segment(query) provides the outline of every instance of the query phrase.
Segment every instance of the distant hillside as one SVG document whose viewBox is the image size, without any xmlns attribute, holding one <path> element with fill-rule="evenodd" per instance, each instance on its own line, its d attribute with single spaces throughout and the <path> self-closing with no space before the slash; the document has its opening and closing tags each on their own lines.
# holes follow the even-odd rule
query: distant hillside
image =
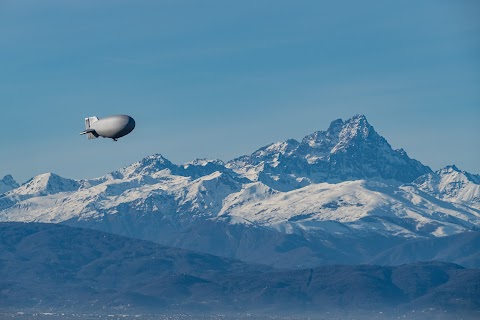
<svg viewBox="0 0 480 320">
<path fill-rule="evenodd" d="M 30 223 L 0 223 L 0 311 L 45 308 L 76 310 L 99 310 L 112 309 L 129 311 L 194 310 L 200 311 L 237 310 L 298 310 L 307 311 L 392 309 L 405 310 L 434 308 L 451 312 L 480 310 L 480 270 L 466 269 L 454 264 L 433 262 L 404 265 L 398 267 L 362 266 L 328 266 L 310 269 L 284 271 L 169 247 L 92 230 L 68 227 L 61 225 Z"/>
<path fill-rule="evenodd" d="M 453 262 L 469 268 L 480 268 L 480 232 L 468 232 L 456 235 L 438 238 L 416 240 L 403 243 L 392 248 L 386 250 L 368 262 L 370 263 L 384 265 L 397 265 L 410 263 L 420 261 L 438 261 Z"/>
</svg>

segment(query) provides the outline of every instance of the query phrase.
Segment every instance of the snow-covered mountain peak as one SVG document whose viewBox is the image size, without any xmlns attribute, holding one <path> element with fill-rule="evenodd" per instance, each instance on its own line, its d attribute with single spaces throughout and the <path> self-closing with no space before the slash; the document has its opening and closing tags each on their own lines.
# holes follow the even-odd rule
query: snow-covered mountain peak
<svg viewBox="0 0 480 320">
<path fill-rule="evenodd" d="M 450 165 L 448 165 L 443 168 L 440 169 L 436 171 L 439 174 L 446 174 L 450 173 L 455 172 L 459 173 L 462 172 L 456 165 L 452 164 Z"/>
<path fill-rule="evenodd" d="M 120 171 L 123 177 L 131 177 L 137 175 L 151 175 L 159 171 L 166 169 L 171 169 L 177 167 L 174 164 L 160 154 L 155 154 L 146 157 L 139 161 L 129 166 L 122 168 Z"/>
<path fill-rule="evenodd" d="M 56 174 L 52 173 L 45 173 L 36 176 L 26 182 L 18 188 L 14 189 L 7 193 L 8 195 L 35 196 L 41 196 L 63 192 L 67 192 L 74 191 L 78 190 L 80 186 L 79 182 L 71 179 L 64 178 Z"/>
<path fill-rule="evenodd" d="M 447 166 L 436 171 L 437 174 L 442 177 L 446 177 L 448 176 L 451 178 L 456 177 L 457 180 L 469 181 L 475 184 L 480 184 L 480 175 L 470 173 L 460 169 L 457 166 L 453 165 L 447 165 Z"/>
<path fill-rule="evenodd" d="M 19 187 L 19 185 L 14 179 L 10 174 L 6 175 L 0 180 L 0 194 L 2 194 L 18 187 Z"/>
<path fill-rule="evenodd" d="M 156 167 L 171 166 L 172 162 L 170 161 L 162 155 L 160 154 L 155 154 L 146 157 L 139 161 L 139 166 L 144 167 Z"/>
<path fill-rule="evenodd" d="M 466 183 L 471 183 L 479 185 L 480 183 L 480 175 L 470 173 L 460 169 L 454 165 L 448 165 L 445 167 L 440 169 L 435 172 L 440 178 L 442 180 L 447 183 L 457 183 L 461 182 Z"/>
<path fill-rule="evenodd" d="M 290 155 L 295 152 L 300 143 L 294 139 L 288 139 L 288 140 L 280 142 L 273 143 L 259 149 L 252 154 L 252 158 L 263 159 L 261 158 L 273 159 L 277 157 L 281 154 L 284 155 Z"/>
<path fill-rule="evenodd" d="M 345 121 L 339 119 L 332 121 L 327 131 L 317 131 L 304 137 L 301 143 L 323 152 L 334 152 L 342 146 L 348 144 L 350 140 L 357 138 L 358 139 L 367 139 L 371 135 L 378 136 L 373 127 L 368 122 L 364 115 L 357 115 Z"/>
<path fill-rule="evenodd" d="M 456 202 L 473 204 L 476 207 L 480 208 L 480 176 L 478 175 L 469 173 L 460 169 L 454 165 L 449 165 L 434 172 L 421 176 L 412 183 L 417 186 L 422 190 L 440 199 Z"/>
<path fill-rule="evenodd" d="M 361 127 L 371 127 L 371 125 L 369 124 L 367 119 L 365 115 L 361 114 L 356 114 L 351 118 L 345 121 L 347 124 L 347 122 L 356 124 L 356 126 Z"/>
<path fill-rule="evenodd" d="M 352 118 L 344 122 L 343 127 L 339 134 L 339 139 L 342 140 L 347 139 L 351 139 L 358 136 L 362 139 L 367 139 L 370 134 L 375 135 L 376 133 L 372 126 L 368 122 L 364 115 L 357 115 Z"/>
<path fill-rule="evenodd" d="M 384 152 L 392 152 L 391 147 L 385 139 L 379 135 L 369 123 L 364 115 L 357 115 L 352 118 L 343 122 L 341 129 L 338 133 L 336 145 L 332 148 L 331 153 L 341 152 L 345 152 L 345 149 L 351 147 L 355 148 L 361 145 L 371 145 L 376 149 L 383 149 Z"/>
<path fill-rule="evenodd" d="M 301 143 L 292 139 L 282 142 L 274 143 L 259 149 L 249 156 L 244 156 L 230 161 L 226 166 L 252 179 L 261 181 L 273 188 L 282 191 L 296 189 L 311 183 L 371 178 L 392 179 L 402 182 L 411 182 L 423 174 L 431 172 L 430 168 L 411 158 L 402 150 L 393 150 L 389 143 L 381 136 L 375 130 L 368 122 L 364 115 L 357 115 L 344 121 L 339 119 L 332 122 L 327 131 L 318 131 L 304 137 Z"/>
</svg>

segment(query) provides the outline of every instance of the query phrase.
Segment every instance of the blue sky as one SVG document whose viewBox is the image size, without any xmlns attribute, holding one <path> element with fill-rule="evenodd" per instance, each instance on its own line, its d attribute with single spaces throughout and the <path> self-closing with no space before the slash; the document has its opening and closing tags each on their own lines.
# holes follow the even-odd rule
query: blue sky
<svg viewBox="0 0 480 320">
<path fill-rule="evenodd" d="M 467 171 L 480 173 L 480 3 L 476 1 L 231 1 L 227 0 L 209 1 L 44 1 L 0 0 L 0 108 L 3 122 L 0 131 L 0 176 L 11 173 L 20 183 L 37 174 L 51 171 L 70 178 L 92 178 L 129 164 L 153 153 L 160 153 L 175 163 L 182 163 L 197 157 L 218 158 L 226 161 L 272 142 L 293 138 L 299 139 L 312 132 L 326 129 L 332 120 L 360 113 L 396 148 L 404 148 L 409 155 L 436 169 L 452 163 Z M 84 129 L 84 117 L 96 115 L 100 117 L 120 113 L 130 114 L 136 119 L 137 127 L 133 133 L 116 143 L 106 139 L 89 140 L 77 134 Z"/>
</svg>

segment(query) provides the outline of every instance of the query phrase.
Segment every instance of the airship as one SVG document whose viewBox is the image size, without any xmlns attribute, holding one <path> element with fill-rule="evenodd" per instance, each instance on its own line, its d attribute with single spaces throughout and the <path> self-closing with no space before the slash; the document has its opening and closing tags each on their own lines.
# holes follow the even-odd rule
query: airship
<svg viewBox="0 0 480 320">
<path fill-rule="evenodd" d="M 130 133 L 135 127 L 135 122 L 133 118 L 127 115 L 114 115 L 98 119 L 100 118 L 94 116 L 85 118 L 85 130 L 80 133 L 80 135 L 86 134 L 89 139 L 95 139 L 99 137 L 110 138 L 116 141 L 120 138 Z"/>
</svg>

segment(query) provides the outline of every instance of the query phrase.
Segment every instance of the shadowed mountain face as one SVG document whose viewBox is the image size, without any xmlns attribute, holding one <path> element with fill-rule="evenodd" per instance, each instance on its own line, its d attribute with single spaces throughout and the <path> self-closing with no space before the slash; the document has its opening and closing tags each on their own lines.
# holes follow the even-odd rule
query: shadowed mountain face
<svg viewBox="0 0 480 320">
<path fill-rule="evenodd" d="M 462 266 L 472 268 L 480 268 L 480 232 L 469 232 L 440 238 L 426 239 L 408 241 L 388 249 L 379 254 L 372 259 L 364 262 L 385 265 L 398 265 L 421 261 L 444 261 L 453 262 Z"/>
<path fill-rule="evenodd" d="M 11 175 L 5 175 L 0 181 L 0 194 L 2 194 L 8 191 L 19 187 L 19 184 L 15 181 Z"/>
<path fill-rule="evenodd" d="M 451 312 L 457 310 L 474 311 L 480 309 L 480 271 L 464 269 L 458 265 L 432 262 L 391 267 L 369 266 L 329 266 L 310 269 L 282 271 L 199 253 L 166 247 L 156 244 L 91 230 L 74 228 L 58 225 L 43 224 L 1 223 L 0 228 L 0 309 L 4 311 L 23 308 L 44 308 L 86 310 L 117 309 L 129 311 L 190 310 L 297 310 L 307 311 L 390 309 L 394 307 L 403 310 L 437 308 Z"/>
</svg>

